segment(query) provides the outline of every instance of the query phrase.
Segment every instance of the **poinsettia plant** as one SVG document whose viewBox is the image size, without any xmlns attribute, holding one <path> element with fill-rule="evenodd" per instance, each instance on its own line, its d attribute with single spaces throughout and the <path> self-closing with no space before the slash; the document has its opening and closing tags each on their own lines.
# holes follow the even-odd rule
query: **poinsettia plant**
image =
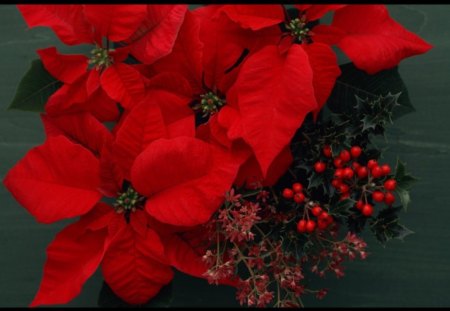
<svg viewBox="0 0 450 311">
<path fill-rule="evenodd" d="M 402 59 L 427 52 L 432 46 L 392 19 L 384 5 L 251 5 L 208 5 L 192 10 L 185 5 L 17 5 L 29 27 L 46 26 L 66 45 L 91 44 L 90 55 L 62 54 L 54 47 L 43 47 L 20 83 L 10 108 L 40 112 L 47 140 L 29 151 L 7 174 L 4 184 L 14 197 L 39 222 L 49 224 L 69 217 L 73 222 L 60 232 L 48 247 L 42 282 L 31 306 L 67 303 L 79 294 L 85 281 L 100 267 L 106 286 L 102 293 L 112 293 L 128 304 L 144 305 L 173 279 L 173 268 L 193 276 L 207 279 L 210 283 L 236 286 L 239 303 L 251 306 L 302 306 L 302 295 L 310 293 L 322 298 L 328 290 L 310 288 L 308 282 L 315 274 L 323 278 L 328 271 L 343 277 L 343 261 L 367 257 L 366 244 L 359 234 L 367 226 L 381 243 L 408 235 L 411 231 L 399 223 L 398 212 L 409 203 L 409 190 L 416 179 L 406 172 L 404 162 L 384 163 L 376 140 L 397 117 L 414 110 L 396 67 Z M 339 65 L 333 47 L 341 49 L 352 63 Z M 332 15 L 332 23 L 324 24 L 320 20 L 327 14 Z"/>
</svg>

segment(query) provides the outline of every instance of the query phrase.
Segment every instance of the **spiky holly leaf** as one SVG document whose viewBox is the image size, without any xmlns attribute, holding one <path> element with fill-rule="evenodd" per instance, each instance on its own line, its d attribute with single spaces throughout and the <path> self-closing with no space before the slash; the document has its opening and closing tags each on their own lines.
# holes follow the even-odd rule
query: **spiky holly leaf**
<svg viewBox="0 0 450 311">
<path fill-rule="evenodd" d="M 20 82 L 13 100 L 8 109 L 14 109 L 26 111 L 40 112 L 44 112 L 44 107 L 49 97 L 59 89 L 62 85 L 62 83 L 49 74 L 44 67 L 41 60 L 37 59 L 32 61 L 30 69 L 26 73 Z"/>
<path fill-rule="evenodd" d="M 409 191 L 415 182 L 416 183 L 418 179 L 406 172 L 406 168 L 405 164 L 398 159 L 396 166 L 396 172 L 394 177 L 397 182 L 397 186 L 395 192 L 399 197 L 403 207 L 406 210 L 411 200 L 410 199 Z"/>
<path fill-rule="evenodd" d="M 415 110 L 410 101 L 407 89 L 399 74 L 397 67 L 379 72 L 377 74 L 371 75 L 355 67 L 353 63 L 348 63 L 340 66 L 341 74 L 337 80 L 331 96 L 329 97 L 328 104 L 331 109 L 336 112 L 341 112 L 352 113 L 353 109 L 351 105 L 354 101 L 354 95 L 364 98 L 376 99 L 381 95 L 390 93 L 395 94 L 400 93 L 398 100 L 398 105 L 394 110 L 392 119 L 396 119 Z"/>
<path fill-rule="evenodd" d="M 379 212 L 378 216 L 370 223 L 370 227 L 372 231 L 375 235 L 378 241 L 384 246 L 389 240 L 394 239 L 398 239 L 403 240 L 407 236 L 413 233 L 415 233 L 403 225 L 399 223 L 399 219 L 397 213 L 403 208 L 400 206 L 398 207 L 390 207 L 383 210 Z"/>
<path fill-rule="evenodd" d="M 345 199 L 340 201 L 333 207 L 332 212 L 332 214 L 335 215 L 335 214 L 341 216 L 347 216 L 353 213 L 354 203 L 354 201 L 350 199 Z"/>
<path fill-rule="evenodd" d="M 364 99 L 356 96 L 356 104 L 355 108 L 361 118 L 363 132 L 369 130 L 376 132 L 377 128 L 383 128 L 387 124 L 393 124 L 393 111 L 396 106 L 398 106 L 398 99 L 401 94 L 393 94 L 389 93 L 385 96 L 380 96 L 374 99 L 367 97 Z"/>
</svg>

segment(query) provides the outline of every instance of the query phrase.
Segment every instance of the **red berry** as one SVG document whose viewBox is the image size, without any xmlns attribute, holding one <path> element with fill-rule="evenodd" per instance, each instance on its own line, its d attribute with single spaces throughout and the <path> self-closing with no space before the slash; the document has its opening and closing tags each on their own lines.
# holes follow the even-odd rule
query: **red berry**
<svg viewBox="0 0 450 311">
<path fill-rule="evenodd" d="M 312 211 L 312 214 L 317 217 L 318 216 L 322 213 L 322 208 L 319 206 L 314 206 L 311 211 Z"/>
<path fill-rule="evenodd" d="M 314 168 L 317 173 L 323 173 L 326 169 L 326 164 L 323 162 L 319 161 L 314 164 Z"/>
<path fill-rule="evenodd" d="M 361 155 L 362 151 L 362 149 L 358 146 L 355 146 L 351 147 L 350 151 L 351 155 L 353 158 L 357 158 Z"/>
<path fill-rule="evenodd" d="M 342 201 L 350 197 L 350 193 L 348 192 L 344 193 L 342 193 L 339 200 Z"/>
<path fill-rule="evenodd" d="M 301 220 L 297 223 L 297 230 L 299 233 L 303 233 L 306 232 L 306 224 L 307 224 L 306 220 L 303 219 Z"/>
<path fill-rule="evenodd" d="M 354 171 L 349 167 L 348 167 L 344 169 L 343 174 L 343 178 L 348 179 L 349 179 L 353 178 L 354 174 Z"/>
<path fill-rule="evenodd" d="M 381 167 L 383 174 L 384 175 L 389 175 L 391 171 L 391 167 L 387 164 L 383 164 Z"/>
<path fill-rule="evenodd" d="M 326 157 L 331 158 L 332 156 L 332 151 L 330 146 L 329 145 L 325 145 L 323 148 L 323 153 Z"/>
<path fill-rule="evenodd" d="M 348 185 L 343 183 L 339 186 L 339 190 L 341 193 L 345 193 L 349 192 L 350 189 Z"/>
<path fill-rule="evenodd" d="M 328 224 L 330 224 L 334 222 L 333 216 L 329 215 L 328 216 L 326 219 L 323 220 L 326 220 Z"/>
<path fill-rule="evenodd" d="M 361 212 L 364 216 L 369 217 L 373 214 L 373 206 L 369 204 L 364 204 L 364 205 L 361 210 Z"/>
<path fill-rule="evenodd" d="M 344 178 L 343 177 L 344 170 L 342 168 L 338 168 L 335 170 L 334 177 L 338 179 Z"/>
<path fill-rule="evenodd" d="M 352 165 L 353 169 L 357 170 L 357 169 L 361 167 L 361 165 L 357 162 L 353 162 Z"/>
<path fill-rule="evenodd" d="M 342 150 L 339 155 L 339 157 L 343 162 L 347 162 L 351 159 L 351 155 L 349 151 L 345 150 Z"/>
<path fill-rule="evenodd" d="M 368 174 L 368 170 L 367 167 L 363 166 L 361 166 L 361 167 L 357 169 L 357 172 L 358 178 L 362 179 L 367 178 Z"/>
<path fill-rule="evenodd" d="M 302 192 L 303 188 L 302 184 L 297 182 L 298 183 L 294 183 L 292 186 L 293 191 L 296 193 Z"/>
<path fill-rule="evenodd" d="M 319 219 L 318 222 L 318 228 L 322 230 L 327 228 L 329 224 L 326 220 Z"/>
<path fill-rule="evenodd" d="M 363 208 L 364 204 L 365 203 L 361 200 L 358 200 L 356 204 L 356 208 L 360 210 Z"/>
<path fill-rule="evenodd" d="M 296 193 L 294 196 L 294 201 L 297 203 L 302 203 L 305 199 L 305 195 L 302 193 Z"/>
<path fill-rule="evenodd" d="M 378 166 L 373 167 L 371 170 L 371 175 L 375 178 L 379 178 L 383 176 L 383 172 L 380 166 L 376 165 Z"/>
<path fill-rule="evenodd" d="M 378 202 L 382 202 L 384 199 L 384 193 L 380 191 L 375 191 L 372 193 L 372 197 L 374 201 Z"/>
<path fill-rule="evenodd" d="M 286 188 L 284 189 L 282 194 L 284 198 L 288 199 L 292 199 L 294 195 L 294 193 L 292 189 Z"/>
<path fill-rule="evenodd" d="M 306 224 L 306 231 L 310 233 L 311 233 L 315 230 L 316 224 L 317 223 L 313 220 L 308 220 Z"/>
<path fill-rule="evenodd" d="M 379 164 L 378 163 L 376 160 L 372 159 L 368 161 L 367 166 L 370 170 L 371 169 Z"/>
<path fill-rule="evenodd" d="M 389 179 L 384 182 L 384 188 L 387 190 L 392 191 L 396 189 L 397 183 L 395 179 Z"/>
<path fill-rule="evenodd" d="M 341 158 L 337 157 L 335 158 L 334 158 L 333 162 L 334 166 L 338 168 L 343 166 L 343 162 Z"/>
<path fill-rule="evenodd" d="M 338 188 L 340 187 L 338 186 L 340 186 L 342 182 L 338 179 L 333 179 L 331 183 L 333 187 Z"/>
<path fill-rule="evenodd" d="M 391 205 L 395 202 L 395 197 L 393 193 L 389 192 L 388 191 L 385 195 L 384 201 L 385 203 L 386 204 L 390 206 Z"/>
<path fill-rule="evenodd" d="M 319 219 L 323 220 L 327 220 L 330 216 L 326 211 L 322 211 L 319 215 L 319 217 L 318 215 Z"/>
</svg>

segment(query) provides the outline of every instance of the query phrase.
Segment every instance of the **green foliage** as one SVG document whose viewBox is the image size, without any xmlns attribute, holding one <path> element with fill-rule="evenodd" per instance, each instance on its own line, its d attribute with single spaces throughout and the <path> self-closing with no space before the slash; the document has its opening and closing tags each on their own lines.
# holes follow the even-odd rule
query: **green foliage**
<svg viewBox="0 0 450 311">
<path fill-rule="evenodd" d="M 397 194 L 401 201 L 403 208 L 406 210 L 410 202 L 410 198 L 409 191 L 414 184 L 418 181 L 418 179 L 406 172 L 406 168 L 404 163 L 397 159 L 395 178 L 397 182 L 397 186 L 394 192 Z"/>
<path fill-rule="evenodd" d="M 20 82 L 13 100 L 8 109 L 13 109 L 36 112 L 43 112 L 46 103 L 49 97 L 59 89 L 62 85 L 62 83 L 51 76 L 45 69 L 41 61 L 35 59 L 32 63 L 30 68 Z"/>
<path fill-rule="evenodd" d="M 384 246 L 387 242 L 392 239 L 396 239 L 403 240 L 407 236 L 413 233 L 410 229 L 399 223 L 398 212 L 402 209 L 401 205 L 400 207 L 389 207 L 379 212 L 378 216 L 370 223 L 370 227 L 372 231 L 375 235 L 378 241 Z"/>
<path fill-rule="evenodd" d="M 346 107 L 346 112 L 351 113 L 353 108 L 345 103 L 353 102 L 355 95 L 361 98 L 366 98 L 370 100 L 375 100 L 381 96 L 385 96 L 389 93 L 394 94 L 401 94 L 398 98 L 398 106 L 393 113 L 393 119 L 396 119 L 406 114 L 415 111 L 410 101 L 406 86 L 401 78 L 397 67 L 382 71 L 374 75 L 370 75 L 363 71 L 355 67 L 353 63 L 348 63 L 340 66 L 341 74 L 338 79 L 328 102 L 329 107 L 334 111 L 338 111 L 342 109 L 342 105 Z"/>
</svg>

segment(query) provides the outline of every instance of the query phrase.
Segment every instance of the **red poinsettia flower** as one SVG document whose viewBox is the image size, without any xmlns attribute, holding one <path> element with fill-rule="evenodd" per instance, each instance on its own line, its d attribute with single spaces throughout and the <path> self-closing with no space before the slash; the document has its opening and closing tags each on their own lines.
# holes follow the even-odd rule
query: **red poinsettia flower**
<svg viewBox="0 0 450 311">
<path fill-rule="evenodd" d="M 432 46 L 415 34 L 409 31 L 390 17 L 387 8 L 383 5 L 348 5 L 335 12 L 331 25 L 318 25 L 314 30 L 316 40 L 330 44 L 336 44 L 354 63 L 359 68 L 371 74 L 397 66 L 402 59 L 427 52 Z"/>
<path fill-rule="evenodd" d="M 186 5 L 159 6 L 145 5 L 19 5 L 19 9 L 30 27 L 39 26 L 50 26 L 66 44 L 95 43 L 90 59 L 82 55 L 60 55 L 54 47 L 37 50 L 45 67 L 53 76 L 65 84 L 51 96 L 45 110 L 52 115 L 77 111 L 89 111 L 101 121 L 117 120 L 119 112 L 116 103 L 117 101 L 126 109 L 139 102 L 144 97 L 144 84 L 139 73 L 133 66 L 123 63 L 129 52 L 142 61 L 151 62 L 169 53 L 171 50 L 186 11 Z M 110 48 L 110 41 L 126 46 L 116 49 Z M 89 63 L 96 70 L 88 70 Z M 106 46 L 102 38 L 106 38 Z"/>
<path fill-rule="evenodd" d="M 359 6 L 343 5 L 297 5 L 298 17 L 290 18 L 281 5 L 225 5 L 221 6 L 209 6 L 196 10 L 196 16 L 200 18 L 200 41 L 204 46 L 204 59 L 225 59 L 231 56 L 234 60 L 245 49 L 249 52 L 237 70 L 230 74 L 230 67 L 212 66 L 220 74 L 226 77 L 226 101 L 218 102 L 224 107 L 209 120 L 209 130 L 219 141 L 226 137 L 231 140 L 242 138 L 252 148 L 254 155 L 243 168 L 252 168 L 251 175 L 267 179 L 271 167 L 285 168 L 288 158 L 282 155 L 306 115 L 310 112 L 317 114 L 326 101 L 340 72 L 335 54 L 329 46 L 339 39 L 343 48 L 348 48 L 347 40 L 353 40 L 352 44 L 364 47 L 364 42 L 356 39 L 356 35 L 366 35 L 368 41 L 379 33 L 381 37 L 398 43 L 381 46 L 373 51 L 355 49 L 355 53 L 346 53 L 354 56 L 355 64 L 365 69 L 362 58 L 369 59 L 371 64 L 377 63 L 377 70 L 389 68 L 397 64 L 404 57 L 424 52 L 430 47 L 416 36 L 410 33 L 403 41 L 397 40 L 401 37 L 400 26 L 386 15 L 376 16 L 378 21 L 390 26 L 383 30 L 361 22 L 360 28 L 349 28 L 353 20 L 352 14 L 359 14 L 354 20 L 372 20 L 369 12 L 382 10 L 376 6 L 365 14 L 360 14 Z M 332 26 L 313 26 L 313 22 L 332 10 L 337 12 Z M 209 25 L 216 25 L 217 31 L 206 35 L 201 33 L 202 25 L 208 25 L 204 31 L 215 29 Z M 160 70 L 174 70 L 174 65 L 158 67 L 164 60 L 154 65 Z M 376 53 L 384 53 L 384 59 L 380 62 L 375 61 Z M 205 97 L 216 106 L 214 97 Z M 204 69 L 203 77 L 213 76 Z M 252 38 L 260 38 L 256 43 Z M 179 56 L 171 55 L 172 60 Z M 257 160 L 258 165 L 250 162 Z M 189 56 L 198 57 L 198 53 Z M 278 175 L 283 172 L 278 168 Z M 415 42 L 409 45 L 408 40 Z"/>
<path fill-rule="evenodd" d="M 170 53 L 187 9 L 187 5 L 138 5 L 134 4 L 80 5 L 17 5 L 29 27 L 43 26 L 50 27 L 62 42 L 69 45 L 75 45 L 85 43 L 92 43 L 104 48 L 103 39 L 129 46 L 133 55 L 142 62 L 150 63 L 161 57 Z"/>
<path fill-rule="evenodd" d="M 61 219 L 81 216 L 80 220 L 62 231 L 48 249 L 48 257 L 41 286 L 32 305 L 64 303 L 76 296 L 87 279 L 101 265 L 105 280 L 117 295 L 132 304 L 143 303 L 155 295 L 163 285 L 172 279 L 171 265 L 196 276 L 201 276 L 206 268 L 198 254 L 193 251 L 179 238 L 171 236 L 178 231 L 170 228 L 159 239 L 163 224 L 153 228 L 158 219 L 180 226 L 205 222 L 219 206 L 235 177 L 239 164 L 226 152 L 192 137 L 161 138 L 181 127 L 174 118 L 165 121 L 161 112 L 155 113 L 154 107 L 158 107 L 155 103 L 147 105 L 149 109 L 137 106 L 129 112 L 115 134 L 120 138 L 115 140 L 105 127 L 88 113 L 69 114 L 56 117 L 42 116 L 48 138 L 44 144 L 33 149 L 10 171 L 4 181 L 5 185 L 22 205 L 41 222 L 50 223 Z M 117 166 L 117 160 L 125 158 L 123 154 L 115 157 L 114 152 L 119 147 L 145 148 L 133 165 L 132 174 L 124 174 L 124 166 Z M 133 139 L 136 129 L 141 130 L 138 141 L 125 145 L 127 138 Z M 103 197 L 111 197 L 116 200 L 112 206 L 98 201 Z M 150 120 L 167 129 L 156 131 Z M 139 122 L 132 124 L 129 120 L 142 121 L 149 117 L 149 123 Z M 124 175 L 132 175 L 129 183 L 124 180 Z M 169 98 L 165 98 L 164 104 L 170 105 Z M 152 140 L 147 134 L 154 135 Z M 149 214 L 157 218 L 152 220 Z M 190 127 L 194 128 L 193 119 Z M 178 255 L 186 257 L 181 260 Z"/>
</svg>

